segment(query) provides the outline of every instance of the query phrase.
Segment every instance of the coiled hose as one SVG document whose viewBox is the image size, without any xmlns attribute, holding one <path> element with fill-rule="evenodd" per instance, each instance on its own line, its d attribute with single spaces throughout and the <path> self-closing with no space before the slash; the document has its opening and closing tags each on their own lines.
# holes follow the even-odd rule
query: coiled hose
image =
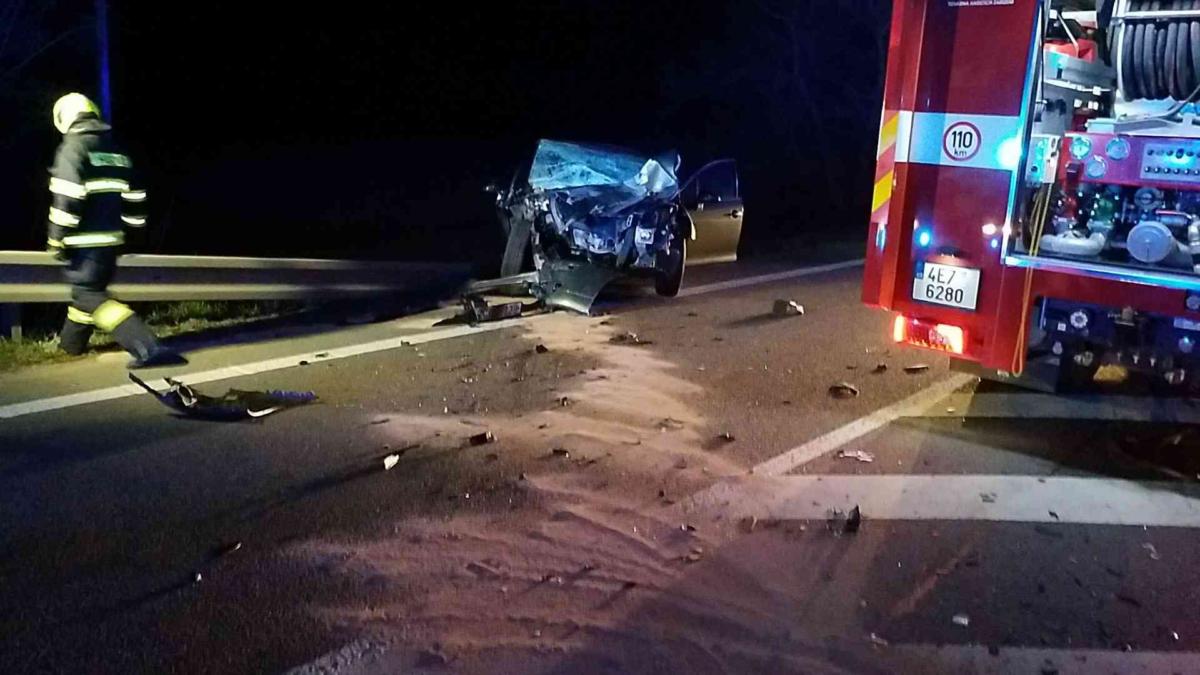
<svg viewBox="0 0 1200 675">
<path fill-rule="evenodd" d="M 1172 99 L 1182 102 L 1166 114 L 1174 115 L 1182 108 L 1184 103 L 1200 96 L 1200 20 L 1187 19 L 1125 21 L 1120 29 L 1123 34 L 1123 43 L 1118 38 L 1118 33 L 1113 33 L 1112 48 L 1120 47 L 1120 54 L 1113 54 L 1120 60 L 1122 96 L 1127 100 L 1142 99 Z M 1200 0 L 1129 0 L 1128 11 L 1200 10 Z"/>
</svg>

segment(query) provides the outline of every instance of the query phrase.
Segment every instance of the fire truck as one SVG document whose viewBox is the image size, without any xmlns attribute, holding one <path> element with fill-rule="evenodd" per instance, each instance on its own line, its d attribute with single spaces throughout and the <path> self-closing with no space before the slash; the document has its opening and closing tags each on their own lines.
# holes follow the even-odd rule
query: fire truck
<svg viewBox="0 0 1200 675">
<path fill-rule="evenodd" d="M 947 353 L 957 368 L 1022 383 L 1063 388 L 1089 383 L 1102 364 L 1120 364 L 1171 390 L 1200 383 L 1200 72 L 1200 0 L 894 0 L 863 291 L 864 303 L 894 312 L 893 340 Z"/>
</svg>

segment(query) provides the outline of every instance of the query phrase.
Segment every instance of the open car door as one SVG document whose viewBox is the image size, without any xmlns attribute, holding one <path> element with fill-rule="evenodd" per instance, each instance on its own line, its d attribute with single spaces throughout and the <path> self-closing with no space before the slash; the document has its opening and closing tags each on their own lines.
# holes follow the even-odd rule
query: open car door
<svg viewBox="0 0 1200 675">
<path fill-rule="evenodd" d="M 744 215 L 744 207 L 741 195 L 736 163 L 734 159 L 722 159 L 707 164 L 694 174 L 684 186 L 681 198 L 695 226 L 695 240 L 688 243 L 687 260 L 689 264 L 727 262 L 736 261 Z"/>
</svg>

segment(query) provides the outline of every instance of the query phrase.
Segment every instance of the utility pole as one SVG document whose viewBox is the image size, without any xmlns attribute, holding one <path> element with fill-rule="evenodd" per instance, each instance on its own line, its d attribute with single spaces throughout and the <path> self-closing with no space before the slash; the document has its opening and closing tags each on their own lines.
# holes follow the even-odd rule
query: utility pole
<svg viewBox="0 0 1200 675">
<path fill-rule="evenodd" d="M 109 41 L 107 0 L 95 0 L 96 38 L 100 104 L 104 118 L 111 123 L 114 116 L 112 105 L 109 54 Z"/>
</svg>

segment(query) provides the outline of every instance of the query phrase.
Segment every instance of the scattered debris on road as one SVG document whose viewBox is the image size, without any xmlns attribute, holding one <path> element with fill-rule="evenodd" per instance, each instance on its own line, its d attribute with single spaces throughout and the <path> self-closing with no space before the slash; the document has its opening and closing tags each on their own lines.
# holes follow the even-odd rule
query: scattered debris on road
<svg viewBox="0 0 1200 675">
<path fill-rule="evenodd" d="M 390 421 L 390 418 L 381 418 L 379 419 L 373 420 L 368 424 L 373 425 L 378 425 L 385 424 Z"/>
<path fill-rule="evenodd" d="M 640 346 L 647 346 L 653 344 L 653 342 L 639 337 L 637 333 L 631 332 L 625 332 L 612 336 L 608 341 L 613 344 Z"/>
<path fill-rule="evenodd" d="M 486 431 L 470 437 L 469 441 L 472 446 L 478 446 L 492 443 L 496 441 L 494 434 L 490 431 Z"/>
<path fill-rule="evenodd" d="M 501 571 L 490 561 L 474 561 L 467 564 L 465 569 L 480 578 L 495 579 L 501 576 Z"/>
<path fill-rule="evenodd" d="M 559 447 L 552 450 L 552 456 L 559 457 L 565 459 L 570 458 L 570 451 L 564 448 Z"/>
<path fill-rule="evenodd" d="M 383 463 L 384 471 L 389 471 L 397 465 L 400 459 L 400 454 L 390 454 L 384 458 Z"/>
<path fill-rule="evenodd" d="M 1142 548 L 1148 552 L 1151 559 L 1155 561 L 1161 560 L 1161 557 L 1155 546 L 1151 543 L 1147 542 L 1142 545 Z"/>
<path fill-rule="evenodd" d="M 1114 595 L 1116 599 L 1121 602 L 1137 608 L 1141 608 L 1143 603 L 1129 595 L 1118 593 Z"/>
<path fill-rule="evenodd" d="M 805 307 L 794 301 L 782 299 L 778 299 L 774 301 L 773 310 L 773 314 L 778 317 L 801 316 L 805 314 Z"/>
<path fill-rule="evenodd" d="M 681 531 L 688 532 L 694 532 L 698 530 L 694 525 L 688 524 L 682 524 L 680 527 Z"/>
<path fill-rule="evenodd" d="M 481 296 L 475 295 L 466 295 L 461 300 L 464 310 L 464 317 L 468 323 L 473 324 L 498 321 L 520 317 L 524 310 L 524 304 L 519 301 L 509 302 L 493 305 Z"/>
<path fill-rule="evenodd" d="M 839 536 L 843 534 L 856 534 L 860 528 L 862 519 L 860 508 L 856 505 L 848 512 L 843 512 L 839 509 L 831 509 L 828 513 L 826 524 L 828 529 L 835 535 Z"/>
<path fill-rule="evenodd" d="M 571 399 L 567 396 L 563 396 L 558 399 L 558 403 L 560 407 L 569 407 L 572 403 Z"/>
<path fill-rule="evenodd" d="M 873 463 L 876 457 L 871 453 L 861 450 L 843 450 L 838 452 L 837 457 L 843 459 L 853 459 L 863 463 Z"/>
<path fill-rule="evenodd" d="M 869 641 L 876 646 L 881 647 L 886 647 L 890 645 L 890 644 L 887 640 L 880 637 L 875 633 L 871 632 L 869 636 Z"/>
<path fill-rule="evenodd" d="M 910 374 L 917 374 L 925 372 L 929 370 L 931 366 L 927 364 L 921 363 L 912 365 L 904 367 L 904 372 Z"/>
<path fill-rule="evenodd" d="M 995 493 L 980 493 L 980 497 L 983 503 L 995 503 L 997 497 Z"/>
<path fill-rule="evenodd" d="M 970 617 L 965 614 L 957 614 L 952 617 L 952 622 L 956 625 L 963 627 L 968 627 L 970 624 Z"/>
<path fill-rule="evenodd" d="M 871 372 L 874 374 L 880 374 L 885 373 L 888 369 L 887 364 L 883 363 L 878 363 Z"/>
<path fill-rule="evenodd" d="M 543 344 L 538 344 L 535 348 L 535 353 L 540 354 L 545 354 L 551 350 Z"/>
<path fill-rule="evenodd" d="M 694 563 L 700 561 L 703 556 L 703 548 L 699 547 L 694 547 L 684 558 L 685 561 L 689 563 Z"/>
<path fill-rule="evenodd" d="M 835 398 L 844 399 L 853 398 L 859 396 L 860 392 L 857 387 L 847 382 L 840 382 L 829 387 L 829 394 Z"/>
<path fill-rule="evenodd" d="M 861 525 L 862 518 L 860 508 L 856 504 L 850 511 L 846 519 L 845 525 L 843 529 L 843 533 L 852 534 L 857 533 Z"/>
<path fill-rule="evenodd" d="M 684 424 L 682 421 L 671 418 L 664 418 L 657 424 L 657 428 L 661 431 L 673 430 L 680 430 L 684 428 Z"/>
<path fill-rule="evenodd" d="M 717 437 L 717 440 L 726 443 L 731 443 L 736 441 L 736 437 L 732 433 L 728 432 L 724 432 Z"/>
<path fill-rule="evenodd" d="M 134 374 L 129 372 L 130 379 L 158 399 L 163 405 L 185 416 L 216 421 L 233 421 L 260 418 L 288 408 L 299 406 L 316 401 L 318 396 L 312 392 L 282 391 L 271 390 L 263 392 L 256 392 L 231 389 L 219 398 L 201 394 L 191 387 L 170 378 L 163 378 L 170 388 L 161 394 Z"/>
<path fill-rule="evenodd" d="M 1060 520 L 1060 516 L 1055 511 L 1051 510 L 1049 512 L 1048 510 L 1048 515 L 1057 521 Z"/>
<path fill-rule="evenodd" d="M 217 548 L 213 553 L 212 558 L 220 558 L 231 554 L 241 549 L 243 545 L 240 540 L 229 543 Z"/>
</svg>

